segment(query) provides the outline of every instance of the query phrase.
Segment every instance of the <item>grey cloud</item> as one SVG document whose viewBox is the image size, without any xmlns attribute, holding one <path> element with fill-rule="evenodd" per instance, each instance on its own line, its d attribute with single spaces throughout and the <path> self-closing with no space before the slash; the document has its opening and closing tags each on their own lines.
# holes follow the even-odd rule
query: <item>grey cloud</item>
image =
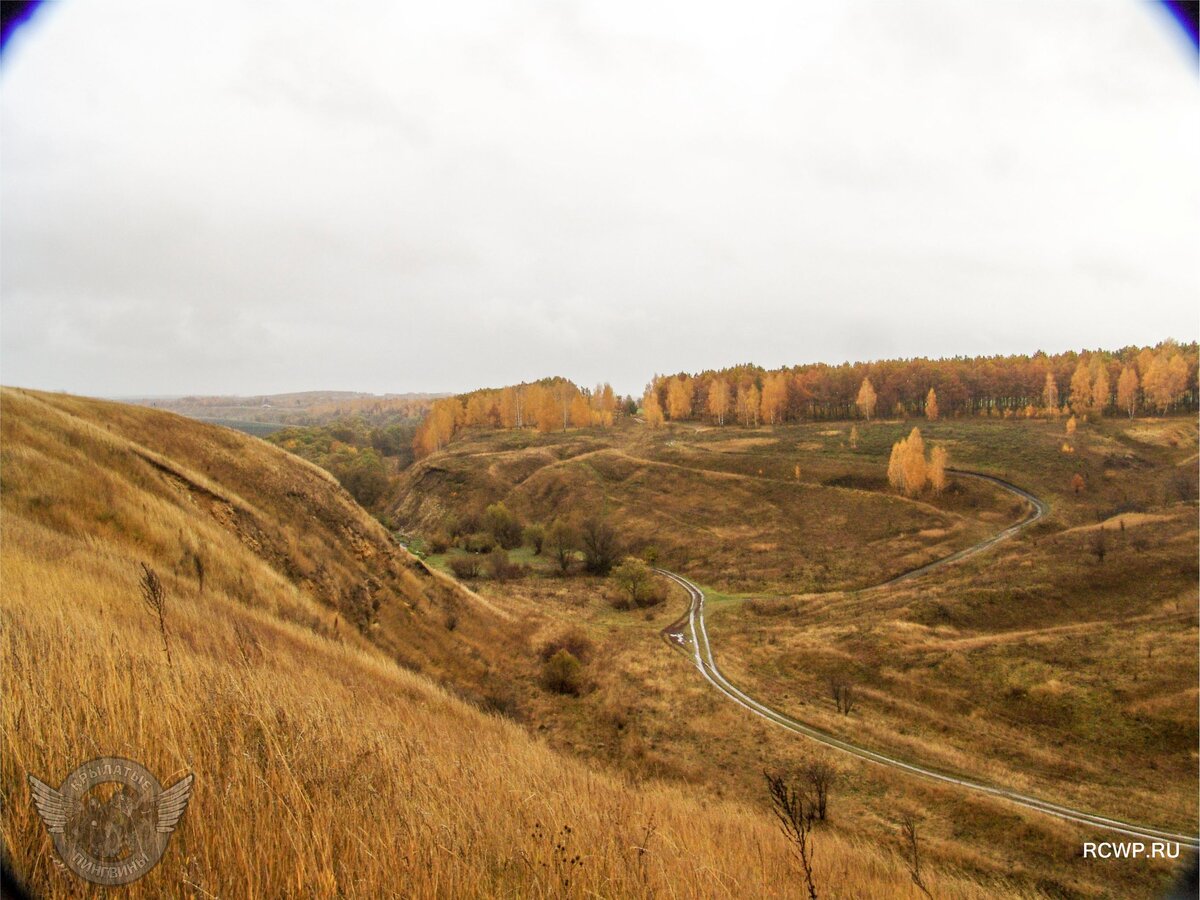
<svg viewBox="0 0 1200 900">
<path fill-rule="evenodd" d="M 0 171 L 0 376 L 5 382 L 115 395 L 343 388 L 383 391 L 465 389 L 555 373 L 636 392 L 654 371 L 898 355 L 1015 352 L 1196 337 L 1194 241 L 1200 192 L 1196 80 L 1158 11 L 1115 0 L 1079 8 L 1045 3 L 655 4 L 592 3 L 272 5 L 50 4 L 15 42 L 0 74 L 4 166 Z"/>
</svg>

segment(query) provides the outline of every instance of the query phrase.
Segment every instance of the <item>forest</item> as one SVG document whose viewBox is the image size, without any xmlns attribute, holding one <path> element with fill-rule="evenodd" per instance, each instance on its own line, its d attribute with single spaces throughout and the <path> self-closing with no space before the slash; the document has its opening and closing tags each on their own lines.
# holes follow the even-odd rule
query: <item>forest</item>
<svg viewBox="0 0 1200 900">
<path fill-rule="evenodd" d="M 435 400 L 412 439 L 416 459 L 445 448 L 464 427 L 512 428 L 532 427 L 544 432 L 586 427 L 609 427 L 619 415 L 640 415 L 651 429 L 670 421 L 691 421 L 754 427 L 792 422 L 880 418 L 986 416 L 1044 416 L 1160 415 L 1197 409 L 1197 345 L 1167 340 L 1153 347 L 1007 356 L 899 359 L 834 365 L 815 363 L 769 370 L 751 363 L 724 369 L 653 376 L 639 403 L 630 398 L 621 401 L 607 383 L 588 390 L 560 377 Z"/>
</svg>

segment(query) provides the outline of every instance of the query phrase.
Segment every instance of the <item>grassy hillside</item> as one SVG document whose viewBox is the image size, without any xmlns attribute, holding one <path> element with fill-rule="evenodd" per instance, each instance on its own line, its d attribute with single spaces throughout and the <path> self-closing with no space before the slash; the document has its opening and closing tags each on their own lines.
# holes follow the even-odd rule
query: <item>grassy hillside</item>
<svg viewBox="0 0 1200 900">
<path fill-rule="evenodd" d="M 657 434 L 634 427 L 553 435 L 476 431 L 414 466 L 394 509 L 418 535 L 500 499 L 527 520 L 603 510 L 637 551 L 656 546 L 665 565 L 688 573 L 708 589 L 711 634 L 722 666 L 736 681 L 779 708 L 871 746 L 1094 810 L 1187 830 L 1195 827 L 1196 542 L 1195 433 L 1185 420 L 1085 423 L 1071 438 L 1067 454 L 1063 421 L 965 420 L 920 424 L 927 441 L 950 447 L 952 464 L 995 474 L 1032 489 L 1051 504 L 1047 517 L 1017 541 L 889 592 L 855 591 L 1002 528 L 1026 513 L 1023 502 L 973 481 L 954 478 L 945 494 L 909 502 L 888 492 L 885 475 L 888 451 L 915 423 L 886 421 L 858 427 L 857 447 L 850 446 L 849 424 L 816 424 L 765 429 L 669 427 Z M 586 652 L 582 695 L 567 700 L 536 691 L 519 696 L 523 714 L 553 745 L 645 778 L 663 778 L 750 800 L 760 796 L 762 767 L 800 768 L 815 757 L 839 769 L 836 828 L 885 845 L 894 837 L 896 810 L 920 809 L 935 863 L 986 879 L 1005 873 L 1024 888 L 1065 896 L 1152 896 L 1162 887 L 1163 870 L 1080 861 L 1078 845 L 1096 834 L 844 759 L 762 724 L 715 695 L 684 658 L 667 651 L 658 632 L 683 611 L 682 591 L 650 610 L 615 610 L 611 580 L 558 574 L 552 560 L 525 547 L 509 555 L 531 571 L 515 581 L 482 580 L 475 589 L 534 624 L 534 644 L 571 632 Z M 830 675 L 853 682 L 859 699 L 852 716 L 839 716 L 827 692 Z M 1107 559 L 1098 562 L 1091 541 L 1104 522 Z"/>
<path fill-rule="evenodd" d="M 676 428 L 659 437 L 628 421 L 611 430 L 547 435 L 524 432 L 478 431 L 461 436 L 448 450 L 424 459 L 402 474 L 391 512 L 403 529 L 428 534 L 479 518 L 487 505 L 501 500 L 525 521 L 548 523 L 558 517 L 605 516 L 615 525 L 627 549 L 643 554 L 652 547 L 661 563 L 712 584 L 739 590 L 780 588 L 833 589 L 873 583 L 980 540 L 1001 522 L 1020 516 L 1008 497 L 983 484 L 966 484 L 935 501 L 914 502 L 880 491 L 880 472 L 856 451 L 847 451 L 850 463 L 833 466 L 797 442 L 772 436 L 743 437 L 739 430 Z"/>
<path fill-rule="evenodd" d="M 26 773 L 54 782 L 92 755 L 119 754 L 137 758 L 168 783 L 188 771 L 198 777 L 190 807 L 160 866 L 124 892 L 128 896 L 350 896 L 691 897 L 796 896 L 798 874 L 788 847 L 760 806 L 715 800 L 701 788 L 632 784 L 556 754 L 511 722 L 485 714 L 412 669 L 470 685 L 486 678 L 489 654 L 504 655 L 512 633 L 504 611 L 418 565 L 318 469 L 249 437 L 157 412 L 62 396 L 3 390 L 0 574 L 4 584 L 0 657 L 5 693 L 0 791 L 3 841 L 9 863 L 38 893 L 50 896 L 99 895 L 54 866 L 50 841 L 29 802 Z M 817 835 L 816 877 L 824 896 L 920 896 L 895 850 L 830 829 Z M 157 626 L 137 596 L 141 561 L 157 569 L 167 587 L 168 663 Z M 925 876 L 938 897 L 989 897 L 1013 887 L 934 870 Z"/>
</svg>

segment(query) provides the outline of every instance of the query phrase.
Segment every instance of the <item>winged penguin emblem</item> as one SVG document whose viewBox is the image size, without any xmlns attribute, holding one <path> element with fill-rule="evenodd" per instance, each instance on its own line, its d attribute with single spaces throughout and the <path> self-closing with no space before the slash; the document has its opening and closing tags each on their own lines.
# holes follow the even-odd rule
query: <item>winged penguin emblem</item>
<svg viewBox="0 0 1200 900">
<path fill-rule="evenodd" d="M 32 788 L 34 804 L 50 834 L 64 833 L 68 821 L 82 812 L 82 804 L 77 800 L 67 797 L 35 776 L 29 774 L 28 778 Z M 172 833 L 186 809 L 195 775 L 190 774 L 161 793 L 155 801 L 155 830 L 160 833 Z"/>
</svg>

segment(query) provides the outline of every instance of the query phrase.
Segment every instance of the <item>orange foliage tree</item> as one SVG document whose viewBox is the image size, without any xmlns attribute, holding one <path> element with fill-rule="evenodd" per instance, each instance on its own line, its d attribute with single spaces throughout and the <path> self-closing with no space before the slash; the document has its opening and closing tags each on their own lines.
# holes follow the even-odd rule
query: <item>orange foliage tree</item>
<svg viewBox="0 0 1200 900">
<path fill-rule="evenodd" d="M 888 480 L 892 487 L 911 497 L 918 495 L 925 487 L 929 479 L 929 467 L 925 457 L 925 447 L 923 439 L 918 428 L 913 428 L 908 437 L 896 442 L 893 446 L 888 467 Z M 943 479 L 945 460 L 943 456 Z"/>
<path fill-rule="evenodd" d="M 937 397 L 935 389 L 931 387 L 926 397 L 925 404 L 925 417 L 930 421 L 936 421 L 939 416 Z"/>
<path fill-rule="evenodd" d="M 713 416 L 718 425 L 724 425 L 725 419 L 730 407 L 730 393 L 728 383 L 722 378 L 715 378 L 709 386 L 707 401 L 708 412 Z"/>
<path fill-rule="evenodd" d="M 662 427 L 664 420 L 663 411 L 658 399 L 657 392 L 652 388 L 648 388 L 643 399 L 643 413 L 647 427 L 654 429 Z"/>
<path fill-rule="evenodd" d="M 876 408 L 877 398 L 877 394 L 869 378 L 864 377 L 855 400 L 856 405 L 861 415 L 869 421 L 872 417 Z"/>
<path fill-rule="evenodd" d="M 1132 365 L 1127 365 L 1123 369 L 1117 383 L 1117 404 L 1119 409 L 1127 413 L 1129 418 L 1133 418 L 1137 408 L 1139 383 L 1136 367 Z"/>
<path fill-rule="evenodd" d="M 692 412 L 692 380 L 686 376 L 681 375 L 669 381 L 667 397 L 667 412 L 672 420 L 679 420 L 688 418 Z"/>
</svg>

